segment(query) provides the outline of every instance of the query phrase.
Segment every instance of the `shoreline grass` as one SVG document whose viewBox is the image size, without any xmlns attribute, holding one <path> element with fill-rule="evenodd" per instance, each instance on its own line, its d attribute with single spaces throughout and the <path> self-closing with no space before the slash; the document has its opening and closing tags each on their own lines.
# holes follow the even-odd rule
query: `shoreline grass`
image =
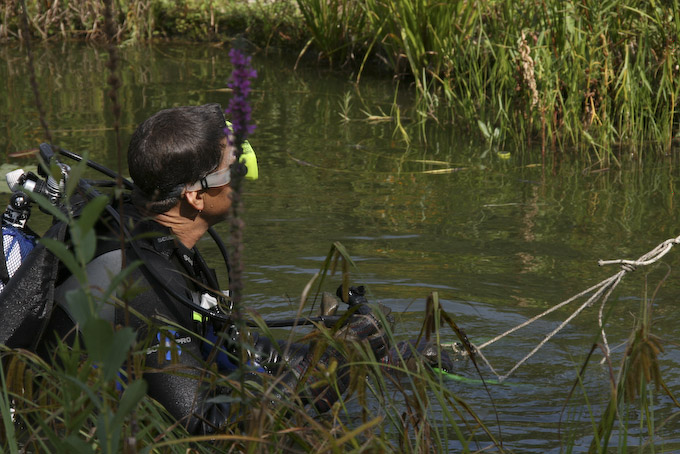
<svg viewBox="0 0 680 454">
<path fill-rule="evenodd" d="M 365 0 L 282 0 L 220 3 L 209 0 L 171 2 L 164 0 L 138 0 L 118 5 L 118 39 L 124 43 L 137 43 L 163 39 L 180 39 L 224 44 L 239 35 L 260 49 L 285 48 L 305 58 L 346 72 L 358 82 L 368 66 L 389 72 L 417 92 L 418 104 L 408 116 L 418 123 L 432 122 L 445 127 L 452 125 L 470 131 L 485 141 L 484 130 L 500 130 L 494 145 L 498 151 L 521 150 L 528 153 L 538 142 L 542 155 L 575 150 L 602 166 L 617 165 L 616 149 L 624 147 L 641 159 L 646 154 L 667 155 L 676 151 L 680 136 L 678 104 L 680 97 L 680 1 L 659 2 L 612 0 L 604 2 L 493 0 L 442 2 L 435 0 Z M 31 2 L 31 27 L 34 37 L 42 39 L 101 38 L 101 6 L 90 0 L 72 0 L 68 2 Z M 18 0 L 9 0 L 1 10 L 0 40 L 20 39 Z"/>
</svg>

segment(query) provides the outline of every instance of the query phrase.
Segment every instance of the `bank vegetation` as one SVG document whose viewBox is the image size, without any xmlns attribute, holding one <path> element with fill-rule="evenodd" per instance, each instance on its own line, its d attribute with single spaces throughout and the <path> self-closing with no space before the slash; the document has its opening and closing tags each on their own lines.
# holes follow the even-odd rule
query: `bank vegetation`
<svg viewBox="0 0 680 454">
<path fill-rule="evenodd" d="M 617 159 L 621 150 L 636 156 L 670 153 L 679 139 L 678 98 L 680 91 L 680 51 L 678 46 L 680 1 L 615 0 L 599 1 L 527 0 L 474 0 L 445 2 L 434 0 L 274 0 L 222 2 L 211 0 L 136 0 L 114 3 L 118 26 L 117 39 L 122 43 L 178 38 L 204 42 L 226 42 L 239 34 L 261 49 L 288 49 L 299 56 L 348 71 L 357 82 L 368 68 L 385 70 L 416 92 L 419 100 L 411 121 L 453 124 L 503 149 L 527 149 L 539 143 L 542 151 L 579 150 L 605 163 Z M 103 39 L 103 2 L 88 0 L 40 0 L 28 3 L 30 36 L 41 39 Z M 1 9 L 0 40 L 21 40 L 20 0 L 8 0 Z"/>
</svg>

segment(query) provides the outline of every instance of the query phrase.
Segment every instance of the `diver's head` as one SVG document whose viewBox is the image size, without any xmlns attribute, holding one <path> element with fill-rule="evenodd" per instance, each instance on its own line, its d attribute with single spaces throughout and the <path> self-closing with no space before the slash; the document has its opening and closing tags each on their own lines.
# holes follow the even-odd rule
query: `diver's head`
<svg viewBox="0 0 680 454">
<path fill-rule="evenodd" d="M 137 128 L 132 137 L 128 149 L 128 169 L 137 189 L 133 192 L 133 200 L 136 205 L 141 206 L 156 214 L 164 213 L 177 205 L 187 185 L 200 181 L 219 167 L 223 160 L 225 132 L 225 122 L 222 109 L 219 104 L 213 103 L 200 106 L 187 106 L 167 109 L 158 112 L 146 120 Z"/>
</svg>

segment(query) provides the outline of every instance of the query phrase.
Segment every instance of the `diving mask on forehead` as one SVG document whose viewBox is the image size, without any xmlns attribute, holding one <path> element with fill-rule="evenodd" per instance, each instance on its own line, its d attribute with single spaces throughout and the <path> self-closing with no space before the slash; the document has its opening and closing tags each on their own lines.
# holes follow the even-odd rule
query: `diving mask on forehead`
<svg viewBox="0 0 680 454">
<path fill-rule="evenodd" d="M 209 174 L 195 183 L 186 186 L 186 191 L 194 191 L 223 186 L 229 184 L 231 180 L 230 166 L 216 171 Z M 258 168 L 256 155 L 248 141 L 245 141 L 242 146 L 243 152 L 240 159 L 241 163 L 245 164 L 247 171 L 245 178 L 254 180 L 258 179 Z"/>
</svg>

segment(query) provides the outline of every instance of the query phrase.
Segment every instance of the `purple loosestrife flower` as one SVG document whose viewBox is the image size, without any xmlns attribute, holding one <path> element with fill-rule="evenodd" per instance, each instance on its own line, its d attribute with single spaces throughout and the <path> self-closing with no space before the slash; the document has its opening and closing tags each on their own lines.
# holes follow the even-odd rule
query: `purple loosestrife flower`
<svg viewBox="0 0 680 454">
<path fill-rule="evenodd" d="M 231 78 L 227 86 L 232 89 L 232 96 L 225 111 L 232 124 L 231 131 L 225 130 L 231 141 L 231 145 L 236 146 L 236 155 L 238 159 L 242 152 L 242 144 L 250 134 L 252 134 L 255 128 L 255 124 L 251 122 L 251 117 L 252 109 L 247 99 L 251 89 L 251 79 L 257 77 L 257 73 L 250 65 L 252 57 L 244 55 L 239 49 L 232 48 L 229 53 L 233 68 Z"/>
<path fill-rule="evenodd" d="M 231 250 L 229 256 L 229 276 L 231 296 L 233 304 L 232 318 L 239 327 L 239 332 L 245 333 L 240 314 L 240 304 L 243 286 L 242 278 L 243 268 L 243 233 L 244 225 L 243 220 L 240 216 L 242 208 L 241 193 L 241 179 L 246 173 L 246 165 L 240 162 L 240 158 L 243 152 L 243 144 L 248 136 L 254 131 L 255 125 L 251 123 L 251 116 L 252 110 L 248 100 L 251 87 L 251 80 L 257 76 L 256 72 L 250 66 L 251 59 L 236 48 L 232 48 L 229 53 L 233 68 L 228 87 L 232 89 L 232 95 L 225 113 L 232 124 L 224 129 L 231 146 L 235 147 L 236 162 L 231 166 L 232 184 L 230 217 L 231 221 L 230 237 Z M 241 354 L 245 365 L 245 350 Z"/>
</svg>

